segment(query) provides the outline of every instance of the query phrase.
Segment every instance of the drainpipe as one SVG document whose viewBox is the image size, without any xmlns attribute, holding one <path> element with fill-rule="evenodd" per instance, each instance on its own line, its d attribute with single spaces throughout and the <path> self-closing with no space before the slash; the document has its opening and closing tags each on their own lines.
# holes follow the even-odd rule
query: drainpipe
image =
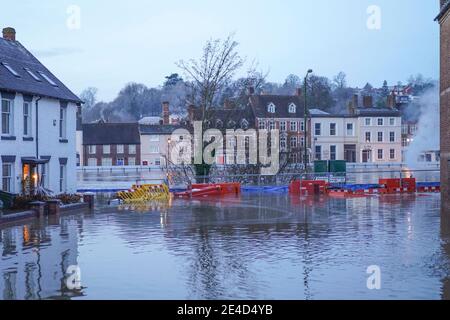
<svg viewBox="0 0 450 320">
<path fill-rule="evenodd" d="M 39 159 L 39 113 L 38 109 L 39 111 L 38 105 L 39 107 L 39 102 L 42 98 L 43 97 L 38 97 L 35 103 L 36 109 L 35 116 L 36 114 L 36 122 L 35 120 L 36 126 L 36 138 L 35 136 L 36 144 L 36 159 Z"/>
</svg>

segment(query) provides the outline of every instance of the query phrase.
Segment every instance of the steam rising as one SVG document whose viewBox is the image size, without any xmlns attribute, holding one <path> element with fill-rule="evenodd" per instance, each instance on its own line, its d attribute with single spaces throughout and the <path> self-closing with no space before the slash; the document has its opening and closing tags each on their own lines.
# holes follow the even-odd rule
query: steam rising
<svg viewBox="0 0 450 320">
<path fill-rule="evenodd" d="M 412 168 L 416 167 L 420 164 L 419 157 L 424 151 L 436 151 L 440 149 L 440 130 L 439 95 L 438 85 L 426 91 L 419 99 L 418 103 L 407 108 L 418 108 L 420 109 L 418 124 L 418 130 L 406 153 L 406 163 L 408 167 Z M 414 109 L 409 111 L 414 112 Z"/>
</svg>

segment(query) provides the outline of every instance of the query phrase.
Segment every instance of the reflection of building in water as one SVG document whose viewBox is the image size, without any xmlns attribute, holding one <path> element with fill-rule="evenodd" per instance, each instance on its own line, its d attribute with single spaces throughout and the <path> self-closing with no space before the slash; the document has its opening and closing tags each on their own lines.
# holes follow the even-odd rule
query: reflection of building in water
<svg viewBox="0 0 450 320">
<path fill-rule="evenodd" d="M 79 228 L 81 228 L 81 219 L 63 218 L 59 226 L 47 227 L 38 222 L 21 227 L 14 227 L 0 231 L 1 262 L 0 267 L 0 299 L 8 300 L 13 299 L 37 299 L 60 298 L 74 296 L 67 291 L 65 283 L 65 272 L 70 265 L 77 265 Z"/>
</svg>

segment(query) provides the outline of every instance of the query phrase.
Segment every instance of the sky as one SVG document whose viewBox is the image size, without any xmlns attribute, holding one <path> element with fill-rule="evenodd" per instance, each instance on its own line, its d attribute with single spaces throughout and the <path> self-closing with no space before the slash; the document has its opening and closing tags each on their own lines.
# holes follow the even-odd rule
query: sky
<svg viewBox="0 0 450 320">
<path fill-rule="evenodd" d="M 183 72 L 175 65 L 177 61 L 200 57 L 203 44 L 209 39 L 224 38 L 232 32 L 239 43 L 239 52 L 248 62 L 257 61 L 261 70 L 269 71 L 268 81 L 281 82 L 290 74 L 304 75 L 310 67 L 317 74 L 331 78 L 342 70 L 346 73 L 349 85 L 361 87 L 368 82 L 375 86 L 381 86 L 384 79 L 390 84 L 405 81 L 413 74 L 422 73 L 425 77 L 437 79 L 439 75 L 439 26 L 434 20 L 439 10 L 439 0 L 229 0 L 225 1 L 197 0 L 130 0 L 126 1 L 86 0 L 30 0 L 14 1 L 0 0 L 0 28 L 11 26 L 17 30 L 17 39 L 31 51 L 76 94 L 88 87 L 98 87 L 100 100 L 111 101 L 128 82 L 139 82 L 151 87 L 161 86 L 166 75 Z M 244 67 L 240 75 L 246 74 Z"/>
</svg>

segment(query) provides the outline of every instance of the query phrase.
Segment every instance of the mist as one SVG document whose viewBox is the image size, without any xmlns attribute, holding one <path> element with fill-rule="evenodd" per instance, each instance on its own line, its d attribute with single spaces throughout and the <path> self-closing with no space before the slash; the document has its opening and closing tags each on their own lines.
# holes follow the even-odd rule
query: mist
<svg viewBox="0 0 450 320">
<path fill-rule="evenodd" d="M 439 90 L 438 86 L 434 86 L 433 88 L 429 89 L 422 94 L 417 102 L 408 107 L 407 113 L 417 114 L 418 116 L 418 130 L 412 142 L 408 148 L 406 154 L 406 163 L 408 167 L 413 168 L 421 164 L 419 161 L 419 156 L 426 151 L 435 151 L 440 149 L 440 124 L 439 101 Z M 418 115 L 416 110 L 419 110 Z"/>
</svg>

